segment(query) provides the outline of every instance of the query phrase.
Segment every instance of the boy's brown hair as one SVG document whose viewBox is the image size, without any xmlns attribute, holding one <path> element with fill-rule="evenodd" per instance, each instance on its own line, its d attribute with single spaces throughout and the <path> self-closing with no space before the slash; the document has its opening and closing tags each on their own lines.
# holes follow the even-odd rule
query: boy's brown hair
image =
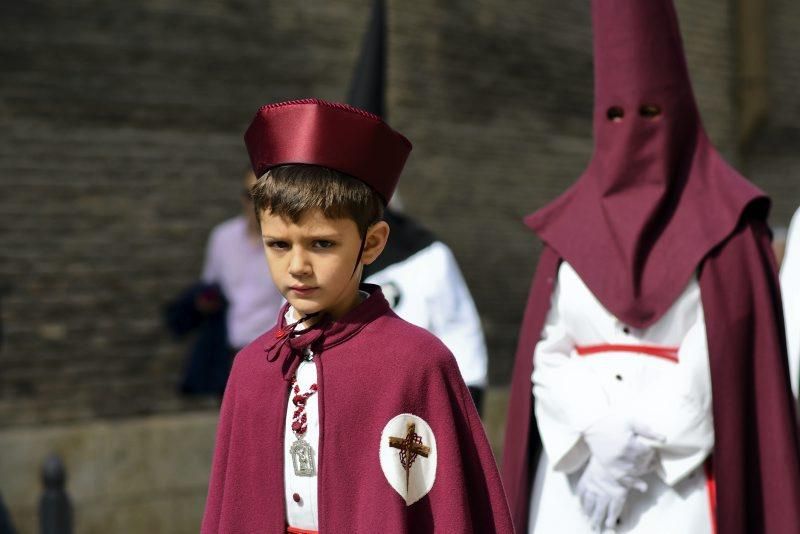
<svg viewBox="0 0 800 534">
<path fill-rule="evenodd" d="M 364 238 L 369 227 L 382 219 L 384 210 L 383 200 L 373 189 L 356 178 L 329 168 L 313 165 L 291 164 L 272 168 L 259 178 L 251 190 L 251 194 L 258 221 L 262 212 L 267 210 L 273 214 L 287 218 L 293 222 L 298 222 L 308 210 L 319 209 L 327 217 L 333 219 L 350 218 L 356 223 L 360 236 Z"/>
</svg>

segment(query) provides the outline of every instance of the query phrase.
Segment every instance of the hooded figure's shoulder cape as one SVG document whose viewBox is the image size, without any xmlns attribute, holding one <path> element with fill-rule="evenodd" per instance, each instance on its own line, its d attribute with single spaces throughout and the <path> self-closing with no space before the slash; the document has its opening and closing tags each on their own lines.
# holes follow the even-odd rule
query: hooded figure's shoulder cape
<svg viewBox="0 0 800 534">
<path fill-rule="evenodd" d="M 414 533 L 433 532 L 512 532 L 511 519 L 495 462 L 480 420 L 450 352 L 435 337 L 395 316 L 378 288 L 371 285 L 371 296 L 355 309 L 310 339 L 316 365 L 319 390 L 320 438 L 318 456 L 318 499 L 319 533 L 362 532 Z M 202 533 L 209 534 L 254 532 L 285 533 L 284 454 L 284 430 L 288 392 L 288 377 L 304 341 L 279 350 L 274 360 L 270 355 L 281 324 L 244 349 L 236 358 L 222 406 Z M 411 414 L 428 425 L 433 439 L 423 437 L 422 446 L 435 448 L 436 461 L 431 488 L 411 504 L 392 486 L 382 466 L 382 456 L 388 457 L 389 469 L 401 469 L 399 451 L 389 450 L 382 436 L 391 420 Z M 432 456 L 415 458 L 415 465 L 431 467 Z"/>
<path fill-rule="evenodd" d="M 716 521 L 718 532 L 726 534 L 797 534 L 800 530 L 800 458 L 795 407 L 789 386 L 782 312 L 775 262 L 770 246 L 770 235 L 762 211 L 751 205 L 728 238 L 708 253 L 699 266 L 698 275 L 706 325 L 712 384 L 715 441 L 713 466 L 716 489 Z M 542 331 L 561 259 L 553 249 L 545 244 L 533 281 L 520 333 L 513 376 L 502 472 L 515 526 L 519 532 L 527 532 L 531 485 L 541 446 L 534 416 L 531 377 L 533 370 L 533 351 Z"/>
</svg>

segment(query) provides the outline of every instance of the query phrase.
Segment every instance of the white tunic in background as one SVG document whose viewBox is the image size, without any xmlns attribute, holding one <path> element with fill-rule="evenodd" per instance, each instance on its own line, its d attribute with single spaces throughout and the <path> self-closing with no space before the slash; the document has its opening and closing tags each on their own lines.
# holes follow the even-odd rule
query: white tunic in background
<svg viewBox="0 0 800 534">
<path fill-rule="evenodd" d="M 544 534 L 559 533 L 580 534 L 593 532 L 574 491 L 590 453 L 581 432 L 600 418 L 612 412 L 634 416 L 667 439 L 658 449 L 657 471 L 644 477 L 649 486 L 647 493 L 630 492 L 617 528 L 606 532 L 657 534 L 705 534 L 713 532 L 703 464 L 714 445 L 711 405 L 711 386 L 705 330 L 699 287 L 694 278 L 665 315 L 653 325 L 644 329 L 631 328 L 621 323 L 602 306 L 571 267 L 565 261 L 560 267 L 542 337 L 534 352 L 533 388 L 537 421 L 543 444 L 543 450 L 533 486 L 529 532 Z M 624 352 L 611 352 L 578 357 L 574 347 L 605 344 L 679 346 L 678 363 L 655 357 Z"/>
<path fill-rule="evenodd" d="M 488 360 L 486 347 L 479 317 L 473 300 L 451 251 L 444 243 L 437 241 L 401 262 L 391 265 L 367 278 L 366 282 L 380 285 L 394 312 L 403 319 L 429 331 L 441 340 L 454 355 L 463 379 L 468 386 L 482 387 L 486 385 Z M 399 301 L 394 305 L 394 292 L 399 292 Z"/>
<path fill-rule="evenodd" d="M 787 235 L 785 253 L 780 272 L 780 281 L 783 305 L 788 352 L 790 380 L 794 397 L 798 396 L 798 384 L 800 380 L 800 210 L 797 210 L 792 218 Z"/>
</svg>

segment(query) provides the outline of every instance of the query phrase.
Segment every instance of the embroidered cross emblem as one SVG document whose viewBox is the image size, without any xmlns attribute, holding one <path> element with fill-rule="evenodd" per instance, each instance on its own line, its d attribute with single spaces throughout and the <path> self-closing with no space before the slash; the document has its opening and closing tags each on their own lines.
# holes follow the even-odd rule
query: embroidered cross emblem
<svg viewBox="0 0 800 534">
<path fill-rule="evenodd" d="M 431 451 L 430 447 L 423 444 L 422 439 L 415 431 L 416 427 L 414 423 L 409 423 L 407 427 L 407 433 L 404 438 L 396 437 L 389 437 L 389 447 L 399 449 L 399 453 L 401 464 L 404 467 L 406 475 L 406 489 L 408 492 L 410 469 L 418 455 L 427 458 Z"/>
</svg>

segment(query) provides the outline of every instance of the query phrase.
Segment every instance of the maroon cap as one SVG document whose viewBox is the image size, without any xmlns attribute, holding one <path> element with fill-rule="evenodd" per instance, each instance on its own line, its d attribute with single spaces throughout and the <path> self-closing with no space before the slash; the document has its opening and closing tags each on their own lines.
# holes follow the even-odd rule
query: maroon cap
<svg viewBox="0 0 800 534">
<path fill-rule="evenodd" d="M 412 146 L 408 139 L 391 128 L 377 116 L 362 110 L 343 104 L 314 99 L 305 99 L 266 105 L 259 109 L 244 136 L 253 169 L 257 177 L 276 166 L 291 164 L 309 164 L 333 169 L 361 180 L 372 188 L 388 203 L 394 193 L 399 177 Z"/>
</svg>

